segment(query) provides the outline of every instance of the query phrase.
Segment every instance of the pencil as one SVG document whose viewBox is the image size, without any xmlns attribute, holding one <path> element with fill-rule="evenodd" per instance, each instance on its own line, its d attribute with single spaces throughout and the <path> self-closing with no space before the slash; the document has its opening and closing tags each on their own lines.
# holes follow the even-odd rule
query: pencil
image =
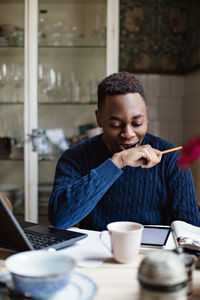
<svg viewBox="0 0 200 300">
<path fill-rule="evenodd" d="M 184 147 L 180 146 L 178 147 L 173 148 L 166 150 L 162 151 L 161 150 L 162 154 L 164 154 L 175 151 L 180 150 Z"/>
</svg>

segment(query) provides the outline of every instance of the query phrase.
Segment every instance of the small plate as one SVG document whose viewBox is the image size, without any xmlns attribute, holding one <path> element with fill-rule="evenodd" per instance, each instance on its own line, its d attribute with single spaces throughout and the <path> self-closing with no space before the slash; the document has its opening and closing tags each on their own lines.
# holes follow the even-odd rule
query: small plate
<svg viewBox="0 0 200 300">
<path fill-rule="evenodd" d="M 70 279 L 70 281 L 65 288 L 60 291 L 50 298 L 48 299 L 51 300 L 61 300 L 65 299 L 76 300 L 92 300 L 94 297 L 97 291 L 97 286 L 95 282 L 87 276 L 77 272 L 72 272 Z M 4 294 L 5 297 L 6 295 L 6 298 L 2 298 L 1 296 L 3 296 L 1 293 L 0 295 L 0 299 L 4 299 L 9 300 L 14 299 L 14 298 Z M 5 280 L 1 280 L 5 282 L 7 281 Z"/>
<path fill-rule="evenodd" d="M 3 281 L 9 279 L 10 279 L 10 274 L 6 268 L 5 265 L 5 260 L 0 260 L 0 280 Z"/>
<path fill-rule="evenodd" d="M 71 276 L 70 281 L 66 287 L 51 298 L 51 300 L 61 300 L 65 299 L 76 300 L 89 300 L 93 299 L 97 291 L 97 286 L 92 279 L 91 279 L 87 276 L 80 273 L 74 272 L 73 272 Z"/>
</svg>

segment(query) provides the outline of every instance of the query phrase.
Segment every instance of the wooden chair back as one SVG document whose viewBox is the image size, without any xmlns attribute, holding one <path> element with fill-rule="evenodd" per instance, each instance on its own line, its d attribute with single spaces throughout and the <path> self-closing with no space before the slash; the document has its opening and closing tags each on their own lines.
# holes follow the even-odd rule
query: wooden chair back
<svg viewBox="0 0 200 300">
<path fill-rule="evenodd" d="M 5 202 L 11 211 L 13 211 L 12 205 L 10 201 L 5 194 L 0 192 L 0 194 L 2 198 Z"/>
</svg>

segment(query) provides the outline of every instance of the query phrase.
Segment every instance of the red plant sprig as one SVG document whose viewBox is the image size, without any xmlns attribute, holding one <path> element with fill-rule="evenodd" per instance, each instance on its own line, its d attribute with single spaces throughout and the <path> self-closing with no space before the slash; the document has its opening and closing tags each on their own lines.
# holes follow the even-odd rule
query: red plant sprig
<svg viewBox="0 0 200 300">
<path fill-rule="evenodd" d="M 200 157 L 200 136 L 194 136 L 187 141 L 183 147 L 182 151 L 181 151 L 178 159 L 177 166 L 181 168 L 182 169 L 187 169 L 191 163 L 192 163 Z"/>
</svg>

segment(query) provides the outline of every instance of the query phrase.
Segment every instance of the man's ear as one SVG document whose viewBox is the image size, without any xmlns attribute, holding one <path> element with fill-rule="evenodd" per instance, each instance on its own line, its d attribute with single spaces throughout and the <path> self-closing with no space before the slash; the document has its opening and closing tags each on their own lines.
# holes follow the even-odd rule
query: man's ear
<svg viewBox="0 0 200 300">
<path fill-rule="evenodd" d="M 96 120 L 99 127 L 102 128 L 102 124 L 100 114 L 101 113 L 97 110 L 95 110 Z"/>
</svg>

